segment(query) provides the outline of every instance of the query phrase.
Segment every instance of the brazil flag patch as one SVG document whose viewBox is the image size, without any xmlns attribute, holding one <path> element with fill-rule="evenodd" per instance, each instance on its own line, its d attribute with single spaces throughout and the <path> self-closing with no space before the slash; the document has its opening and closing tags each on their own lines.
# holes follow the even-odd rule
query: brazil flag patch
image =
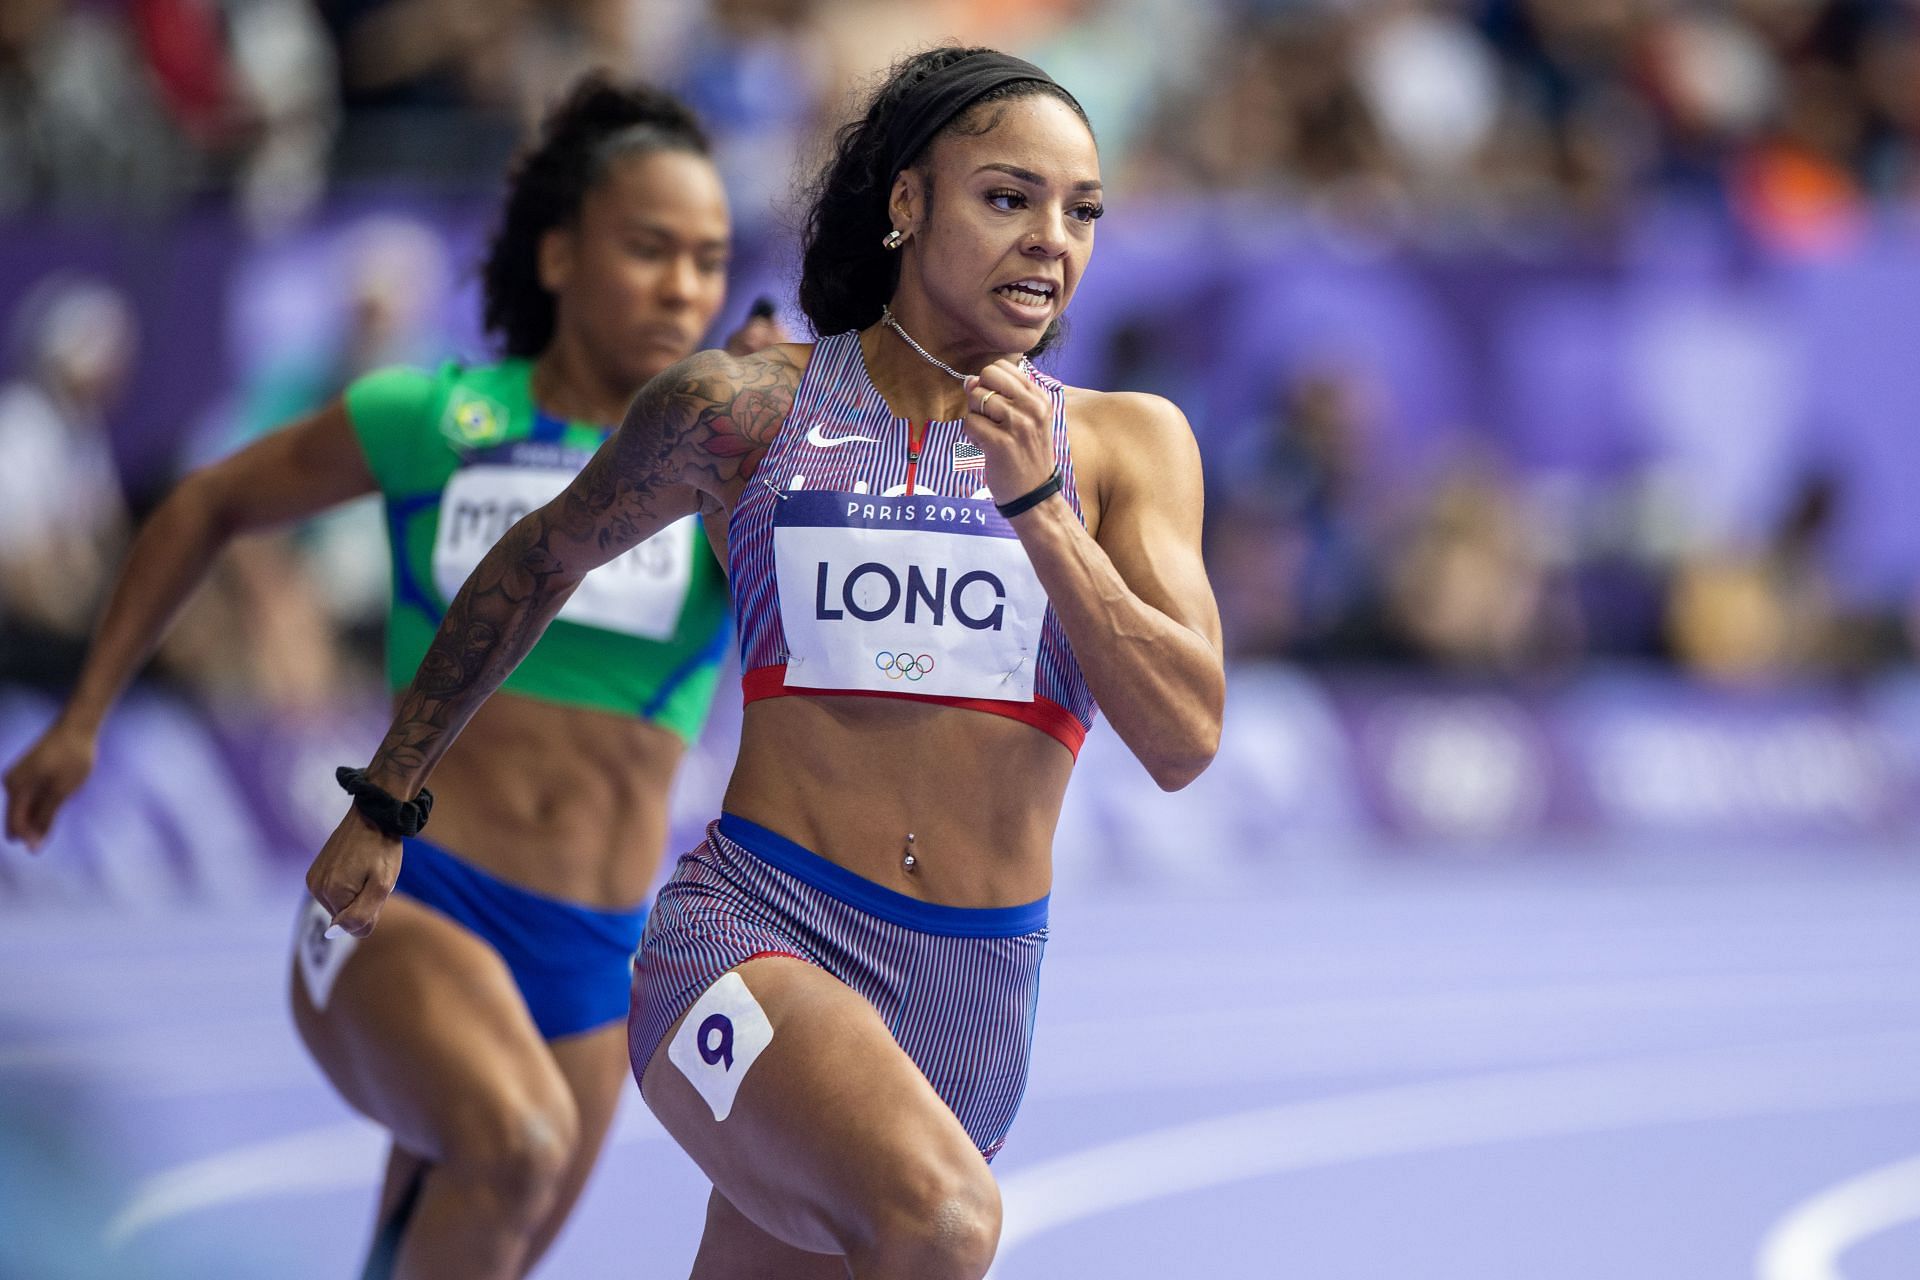
<svg viewBox="0 0 1920 1280">
<path fill-rule="evenodd" d="M 487 447 L 501 442 L 507 434 L 509 419 L 508 410 L 498 402 L 463 388 L 457 389 L 449 401 L 441 423 L 441 432 L 456 444 L 468 448 Z"/>
</svg>

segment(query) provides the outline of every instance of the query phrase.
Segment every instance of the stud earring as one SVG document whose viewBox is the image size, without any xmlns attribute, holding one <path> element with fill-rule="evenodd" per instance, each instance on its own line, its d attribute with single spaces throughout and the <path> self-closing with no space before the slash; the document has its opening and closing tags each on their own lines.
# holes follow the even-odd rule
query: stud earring
<svg viewBox="0 0 1920 1280">
<path fill-rule="evenodd" d="M 906 238 L 905 233 L 898 229 L 892 229 L 882 239 L 883 246 L 890 250 L 896 250 L 900 248 Z"/>
</svg>

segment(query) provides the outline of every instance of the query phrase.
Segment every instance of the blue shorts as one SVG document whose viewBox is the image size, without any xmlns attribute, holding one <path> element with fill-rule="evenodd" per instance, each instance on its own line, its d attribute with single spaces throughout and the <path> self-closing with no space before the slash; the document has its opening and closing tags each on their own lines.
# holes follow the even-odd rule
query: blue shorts
<svg viewBox="0 0 1920 1280">
<path fill-rule="evenodd" d="M 1023 1095 L 1029 1068 L 1039 971 L 1047 935 L 1048 899 L 1010 908 L 970 909 L 928 903 L 878 885 L 757 824 L 726 814 L 709 827 L 707 841 L 682 857 L 655 904 L 636 965 L 629 1036 L 634 1072 L 639 1079 L 673 1023 L 723 974 L 759 954 L 787 954 L 824 969 L 866 998 L 987 1159 L 1001 1148 Z"/>
<path fill-rule="evenodd" d="M 627 911 L 606 911 L 548 897 L 500 880 L 431 842 L 413 837 L 404 841 L 403 860 L 395 891 L 438 911 L 487 942 L 504 959 L 542 1036 L 552 1040 L 601 1027 L 626 1016 L 630 996 L 631 962 L 649 915 L 646 905 Z"/>
</svg>

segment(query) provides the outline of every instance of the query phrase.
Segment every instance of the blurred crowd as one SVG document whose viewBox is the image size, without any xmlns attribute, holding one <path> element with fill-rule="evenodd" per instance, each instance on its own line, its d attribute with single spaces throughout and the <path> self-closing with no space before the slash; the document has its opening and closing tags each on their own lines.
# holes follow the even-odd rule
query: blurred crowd
<svg viewBox="0 0 1920 1280">
<path fill-rule="evenodd" d="M 1811 679 L 1853 680 L 1912 659 L 1920 640 L 1920 619 L 1895 600 L 1863 599 L 1835 589 L 1830 572 L 1834 521 L 1845 485 L 1816 469 L 1798 474 L 1748 537 L 1702 537 L 1689 517 L 1690 493 L 1672 483 L 1658 461 L 1578 488 L 1564 476 L 1526 471 L 1486 449 L 1461 448 L 1412 482 L 1383 483 L 1366 454 L 1379 429 L 1361 382 L 1326 373 L 1291 386 L 1250 428 L 1251 458 L 1210 475 L 1209 563 L 1219 593 L 1230 653 L 1334 665 L 1413 664 L 1466 676 L 1554 679 L 1595 661 L 1656 662 L 1732 687 L 1765 688 Z"/>
<path fill-rule="evenodd" d="M 1133 206 L 1251 202 L 1431 253 L 1466 244 L 1522 254 L 1599 241 L 1651 201 L 1675 196 L 1711 206 L 1728 236 L 1767 252 L 1817 254 L 1844 243 L 1875 210 L 1920 204 L 1920 4 L 1904 0 L 974 0 L 11 0 L 0 6 L 0 220 L 155 224 L 217 207 L 269 252 L 345 191 L 434 190 L 489 202 L 510 151 L 559 87 L 592 66 L 648 76 L 687 95 L 714 130 L 743 237 L 782 244 L 791 236 L 795 157 L 814 153 L 862 80 L 903 50 L 951 37 L 1009 48 L 1038 60 L 1079 93 L 1095 123 L 1112 190 Z M 1860 674 L 1909 657 L 1916 628 L 1898 604 L 1850 597 L 1829 582 L 1834 517 L 1852 497 L 1845 477 L 1805 465 L 1757 530 L 1715 540 L 1688 531 L 1688 495 L 1651 465 L 1573 499 L 1481 435 L 1413 478 L 1381 479 L 1393 408 L 1363 372 L 1332 367 L 1295 369 L 1256 411 L 1222 424 L 1185 398 L 1204 440 L 1228 443 L 1212 461 L 1208 546 L 1235 655 L 1314 662 L 1414 663 L 1470 673 L 1549 676 L 1596 657 L 1665 661 L 1734 684 Z M 3 304 L 12 318 L 0 419 L 0 680 L 64 681 L 153 477 L 126 486 L 106 442 L 141 337 L 138 310 L 105 278 L 55 273 Z M 235 558 L 163 655 L 163 667 L 199 690 L 304 705 L 371 682 L 384 590 L 378 514 L 371 511 L 255 544 Z M 180 425 L 177 466 L 204 460 L 321 403 L 361 370 L 444 353 L 448 248 L 434 228 L 391 218 L 345 236 L 321 275 L 336 318 L 303 339 L 251 354 L 204 420 Z M 1169 325 L 1118 328 L 1095 361 L 1106 386 L 1167 390 Z"/>
<path fill-rule="evenodd" d="M 131 496 L 116 463 L 107 432 L 140 349 L 139 318 L 120 291 L 98 278 L 57 273 L 45 277 L 19 306 L 12 335 L 15 375 L 0 391 L 0 575 L 0 680 L 60 691 L 77 673 L 92 624 L 128 547 L 137 510 L 155 496 L 151 487 Z M 364 502 L 299 530 L 244 537 L 223 558 L 156 654 L 156 673 L 201 701 L 250 707 L 264 704 L 290 712 L 314 711 L 376 687 L 387 572 L 383 524 L 376 508 Z M 208 413 L 201 440 L 183 439 L 180 465 L 206 461 L 321 405 L 358 372 L 390 362 L 391 315 L 383 307 L 384 288 L 366 280 L 356 289 L 355 321 L 334 363 L 317 371 L 277 364 L 266 366 L 234 400 Z"/>
<path fill-rule="evenodd" d="M 336 181 L 398 176 L 409 182 L 488 180 L 538 108 L 578 72 L 597 65 L 646 75 L 688 94 L 712 123 L 744 181 L 777 196 L 795 148 L 841 117 L 849 88 L 901 50 L 949 37 L 991 43 L 1035 56 L 1082 94 L 1121 185 L 1164 192 L 1251 190 L 1322 202 L 1341 216 L 1410 228 L 1608 214 L 1651 185 L 1711 190 L 1770 236 L 1817 236 L 1865 198 L 1913 196 L 1920 174 L 1920 9 L 1907 0 L 933 0 L 907 5 L 884 0 L 10 0 L 0 18 L 0 209 L 31 203 L 163 205 L 209 191 L 234 191 L 258 218 L 288 217 Z"/>
<path fill-rule="evenodd" d="M 1133 161 L 1176 184 L 1281 190 L 1387 226 L 1509 225 L 1544 217 L 1604 220 L 1653 187 L 1698 191 L 1724 201 L 1756 234 L 1787 240 L 1827 235 L 1872 197 L 1920 197 L 1920 7 L 1903 0 L 1461 0 L 1318 4 L 1280 2 L 1252 5 L 1251 22 L 1233 24 L 1213 75 L 1158 104 Z"/>
</svg>

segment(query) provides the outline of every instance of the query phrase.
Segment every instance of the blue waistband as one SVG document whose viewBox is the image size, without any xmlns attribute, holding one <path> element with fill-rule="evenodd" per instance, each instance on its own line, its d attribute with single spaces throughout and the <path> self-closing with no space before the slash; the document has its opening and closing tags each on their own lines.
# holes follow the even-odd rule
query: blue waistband
<svg viewBox="0 0 1920 1280">
<path fill-rule="evenodd" d="M 968 908 L 927 902 L 884 887 L 818 855 L 786 837 L 733 814 L 723 813 L 716 824 L 720 834 L 773 866 L 844 903 L 882 919 L 920 932 L 945 936 L 983 938 L 1024 936 L 1046 927 L 1050 898 L 1002 908 Z"/>
<path fill-rule="evenodd" d="M 442 846 L 421 837 L 409 837 L 403 843 L 403 862 L 397 889 L 423 899 L 453 891 L 468 910 L 496 914 L 506 921 L 533 928 L 561 922 L 574 924 L 576 931 L 633 949 L 648 913 L 650 901 L 625 909 L 607 909 L 582 904 L 544 894 L 496 877 Z M 635 944 L 625 942 L 630 934 Z"/>
</svg>

